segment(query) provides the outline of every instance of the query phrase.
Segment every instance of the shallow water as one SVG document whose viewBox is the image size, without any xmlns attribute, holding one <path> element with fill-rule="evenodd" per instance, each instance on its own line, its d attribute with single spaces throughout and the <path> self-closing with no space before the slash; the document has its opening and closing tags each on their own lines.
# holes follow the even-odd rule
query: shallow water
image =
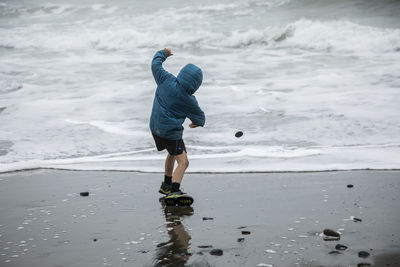
<svg viewBox="0 0 400 267">
<path fill-rule="evenodd" d="M 150 69 L 153 53 L 164 47 L 171 47 L 174 54 L 163 66 L 175 75 L 184 64 L 191 62 L 203 68 L 204 81 L 196 96 L 206 115 L 206 128 L 192 130 L 186 127 L 184 136 L 191 162 L 190 171 L 281 171 L 384 168 L 398 168 L 400 161 L 400 118 L 398 109 L 400 80 L 400 5 L 398 1 L 313 1 L 309 0 L 231 1 L 207 1 L 200 3 L 189 1 L 177 1 L 161 4 L 151 1 L 121 1 L 110 3 L 103 1 L 59 1 L 56 5 L 46 2 L 4 1 L 0 2 L 0 171 L 42 167 L 74 169 L 162 171 L 164 154 L 156 152 L 148 126 L 155 86 Z M 237 130 L 245 132 L 242 138 L 233 137 Z"/>
</svg>

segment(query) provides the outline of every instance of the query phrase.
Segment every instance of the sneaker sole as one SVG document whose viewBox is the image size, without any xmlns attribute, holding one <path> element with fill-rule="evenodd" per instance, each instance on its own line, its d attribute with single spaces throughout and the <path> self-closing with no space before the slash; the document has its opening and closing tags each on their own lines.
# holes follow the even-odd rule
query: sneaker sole
<svg viewBox="0 0 400 267">
<path fill-rule="evenodd" d="M 174 205 L 183 206 L 191 206 L 194 201 L 192 197 L 186 196 L 181 196 L 177 197 L 173 197 L 165 198 L 164 201 L 167 206 L 176 206 Z"/>
</svg>

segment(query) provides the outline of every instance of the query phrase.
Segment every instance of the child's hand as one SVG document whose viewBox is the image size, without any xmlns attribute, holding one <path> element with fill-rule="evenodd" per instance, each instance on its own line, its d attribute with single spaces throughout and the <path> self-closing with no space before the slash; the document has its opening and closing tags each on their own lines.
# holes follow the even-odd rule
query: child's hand
<svg viewBox="0 0 400 267">
<path fill-rule="evenodd" d="M 167 54 L 167 58 L 168 57 L 173 55 L 170 48 L 164 48 L 164 50 Z"/>
<path fill-rule="evenodd" d="M 190 123 L 189 126 L 191 128 L 195 128 L 199 126 L 193 123 Z"/>
</svg>

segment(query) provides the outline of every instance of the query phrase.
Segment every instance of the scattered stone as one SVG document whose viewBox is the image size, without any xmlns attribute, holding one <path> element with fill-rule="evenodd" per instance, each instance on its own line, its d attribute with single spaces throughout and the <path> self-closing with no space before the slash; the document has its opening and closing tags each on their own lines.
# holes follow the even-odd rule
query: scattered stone
<svg viewBox="0 0 400 267">
<path fill-rule="evenodd" d="M 353 188 L 355 186 L 353 184 L 349 184 L 348 183 L 347 188 Z"/>
<path fill-rule="evenodd" d="M 334 250 L 335 251 L 331 251 L 328 253 L 332 255 L 335 254 L 343 254 L 341 252 Z"/>
<path fill-rule="evenodd" d="M 348 247 L 344 245 L 340 244 L 337 244 L 335 247 L 336 250 L 346 250 Z"/>
<path fill-rule="evenodd" d="M 235 133 L 235 137 L 239 138 L 239 137 L 243 136 L 243 132 L 241 131 L 239 131 Z"/>
<path fill-rule="evenodd" d="M 362 258 L 367 258 L 370 254 L 368 252 L 364 251 L 360 251 L 358 254 L 359 257 Z"/>
<path fill-rule="evenodd" d="M 244 238 L 239 238 L 238 237 L 237 242 L 242 242 L 246 239 Z"/>
<path fill-rule="evenodd" d="M 241 234 L 244 235 L 249 235 L 252 233 L 249 231 L 241 231 Z"/>
<path fill-rule="evenodd" d="M 89 192 L 80 192 L 80 196 L 85 197 L 89 196 Z"/>
<path fill-rule="evenodd" d="M 215 218 L 209 217 L 204 217 L 201 219 L 206 220 L 213 220 Z"/>
<path fill-rule="evenodd" d="M 340 234 L 337 232 L 333 230 L 329 229 L 324 229 L 323 234 L 330 237 L 339 237 L 340 239 Z"/>
<path fill-rule="evenodd" d="M 358 267 L 373 266 L 369 263 L 358 263 L 357 266 Z"/>
<path fill-rule="evenodd" d="M 353 220 L 355 222 L 362 222 L 362 219 L 361 219 L 354 217 Z"/>
<path fill-rule="evenodd" d="M 212 245 L 199 245 L 198 248 L 212 248 Z"/>
<path fill-rule="evenodd" d="M 218 256 L 222 256 L 223 254 L 223 250 L 219 249 L 212 249 L 209 253 L 212 255 Z"/>
</svg>

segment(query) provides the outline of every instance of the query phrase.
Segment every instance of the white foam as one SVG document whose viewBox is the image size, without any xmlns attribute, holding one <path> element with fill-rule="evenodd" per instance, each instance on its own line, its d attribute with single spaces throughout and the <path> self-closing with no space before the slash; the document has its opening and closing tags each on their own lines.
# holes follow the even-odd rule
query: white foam
<svg viewBox="0 0 400 267">
<path fill-rule="evenodd" d="M 265 154 L 261 150 L 253 155 L 253 150 L 244 149 L 236 153 L 212 154 L 199 154 L 189 155 L 190 160 L 193 162 L 187 172 L 246 172 L 305 171 L 349 170 L 356 169 L 389 169 L 400 163 L 400 161 L 395 155 L 400 152 L 400 146 L 391 147 L 391 154 L 386 151 L 383 154 L 378 147 L 356 148 L 352 147 L 345 149 L 346 157 L 342 156 L 344 152 L 342 148 L 326 148 L 322 149 L 316 154 L 307 154 L 294 152 L 292 156 L 288 150 L 284 155 L 280 152 L 275 156 L 272 151 Z M 5 164 L 1 165 L 0 172 L 40 168 L 48 168 L 78 170 L 114 170 L 127 171 L 160 172 L 163 170 L 163 162 L 166 156 L 155 153 L 155 148 L 143 149 L 145 150 L 80 158 L 49 160 L 39 160 Z M 154 152 L 149 155 L 139 155 L 146 154 L 150 152 Z M 294 229 L 289 227 L 289 231 Z"/>
<path fill-rule="evenodd" d="M 344 51 L 358 54 L 390 52 L 396 52 L 400 47 L 400 29 L 380 28 L 360 25 L 347 20 L 325 21 L 302 19 L 295 22 L 280 26 L 269 26 L 262 28 L 249 28 L 245 30 L 235 30 L 223 32 L 205 28 L 201 24 L 196 28 L 190 31 L 178 27 L 170 31 L 160 28 L 161 23 L 148 25 L 147 15 L 138 16 L 132 21 L 115 20 L 113 28 L 104 28 L 104 22 L 96 19 L 91 26 L 82 31 L 58 31 L 55 39 L 52 25 L 36 25 L 26 29 L 1 29 L 0 46 L 20 48 L 77 49 L 123 50 L 147 47 L 158 47 L 168 44 L 173 47 L 195 48 L 199 47 L 222 48 L 236 48 L 254 46 L 312 49 L 326 51 Z M 167 22 L 176 10 L 167 10 L 159 19 Z M 179 20 L 193 19 L 185 12 L 174 15 L 183 16 Z M 207 9 L 219 8 L 226 9 L 225 5 L 203 7 Z M 193 12 L 192 16 L 197 16 L 199 20 L 204 19 L 201 14 Z M 61 12 L 69 7 L 59 7 L 57 12 Z M 135 23 L 141 25 L 141 27 L 135 27 Z"/>
</svg>

